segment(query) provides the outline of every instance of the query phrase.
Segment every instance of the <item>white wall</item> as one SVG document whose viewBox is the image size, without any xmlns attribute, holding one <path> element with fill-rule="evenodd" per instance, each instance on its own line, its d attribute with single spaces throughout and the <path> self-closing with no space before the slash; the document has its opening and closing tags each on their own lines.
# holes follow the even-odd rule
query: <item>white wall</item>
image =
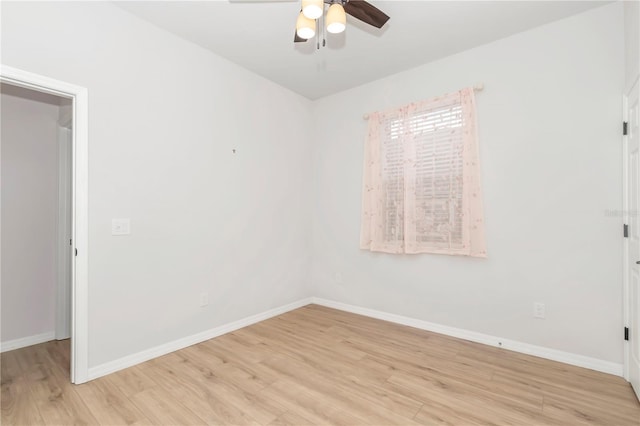
<svg viewBox="0 0 640 426">
<path fill-rule="evenodd" d="M 133 16 L 112 4 L 91 2 L 53 3 L 2 3 L 2 63 L 88 88 L 89 98 L 89 363 L 92 367 L 306 297 L 310 249 L 309 203 L 310 159 L 306 135 L 311 122 L 309 101 L 221 58 Z M 132 234 L 128 237 L 113 237 L 110 233 L 111 218 L 131 218 Z M 199 307 L 200 293 L 209 292 L 209 307 Z"/>
<path fill-rule="evenodd" d="M 621 218 L 606 216 L 605 211 L 621 209 L 621 99 L 624 69 L 622 4 L 611 4 L 317 101 L 315 108 L 318 140 L 314 146 L 314 202 L 312 283 L 316 296 L 618 363 L 622 363 Z M 487 240 L 489 255 L 487 260 L 437 255 L 402 256 L 366 252 L 358 249 L 361 196 L 363 141 L 367 127 L 361 115 L 456 90 L 483 81 L 485 90 L 477 95 Z M 548 316 L 544 321 L 532 318 L 532 302 L 545 302 Z M 335 272 L 342 273 L 342 283 L 337 282 Z"/>
<path fill-rule="evenodd" d="M 625 84 L 626 92 L 628 92 L 640 74 L 640 1 L 624 1 L 624 28 L 625 50 Z"/>
<path fill-rule="evenodd" d="M 58 149 L 57 142 L 58 98 L 25 90 L 3 85 L 0 97 L 1 125 L 1 241 L 2 247 L 1 296 L 1 339 L 3 343 L 54 332 L 55 324 L 57 266 L 56 261 L 58 191 Z"/>
</svg>

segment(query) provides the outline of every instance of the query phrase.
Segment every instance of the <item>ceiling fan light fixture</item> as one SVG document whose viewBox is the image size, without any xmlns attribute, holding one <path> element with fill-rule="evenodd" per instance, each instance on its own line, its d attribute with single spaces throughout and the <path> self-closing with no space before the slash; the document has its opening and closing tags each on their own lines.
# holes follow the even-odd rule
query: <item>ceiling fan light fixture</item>
<svg viewBox="0 0 640 426">
<path fill-rule="evenodd" d="M 335 34 L 340 33 L 344 31 L 346 27 L 346 14 L 344 9 L 342 5 L 338 3 L 333 3 L 329 8 L 326 17 L 327 24 L 326 28 L 329 33 Z"/>
<path fill-rule="evenodd" d="M 323 0 L 302 0 L 302 11 L 305 17 L 315 20 L 321 17 L 323 13 L 324 9 L 324 4 Z"/>
<path fill-rule="evenodd" d="M 296 22 L 296 32 L 299 37 L 306 40 L 314 37 L 315 33 L 315 21 L 306 17 L 301 11 Z"/>
</svg>

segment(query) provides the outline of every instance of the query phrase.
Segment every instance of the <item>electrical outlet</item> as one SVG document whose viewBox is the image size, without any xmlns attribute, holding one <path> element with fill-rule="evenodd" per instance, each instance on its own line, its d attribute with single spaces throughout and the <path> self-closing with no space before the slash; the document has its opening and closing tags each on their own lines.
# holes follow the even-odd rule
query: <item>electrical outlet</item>
<svg viewBox="0 0 640 426">
<path fill-rule="evenodd" d="M 546 314 L 546 308 L 544 303 L 536 302 L 534 302 L 533 309 L 533 314 L 534 318 L 544 319 Z"/>
<path fill-rule="evenodd" d="M 204 307 L 208 305 L 208 294 L 209 293 L 205 292 L 200 295 L 200 307 Z"/>
</svg>

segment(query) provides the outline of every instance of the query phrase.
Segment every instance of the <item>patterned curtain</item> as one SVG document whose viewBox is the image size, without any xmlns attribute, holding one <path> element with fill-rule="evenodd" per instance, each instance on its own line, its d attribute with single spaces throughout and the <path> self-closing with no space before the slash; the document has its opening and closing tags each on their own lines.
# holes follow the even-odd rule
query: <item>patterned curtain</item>
<svg viewBox="0 0 640 426">
<path fill-rule="evenodd" d="M 360 247 L 367 250 L 391 253 L 434 253 L 486 257 L 477 134 L 475 98 L 473 88 L 466 88 L 456 92 L 384 112 L 370 114 L 367 140 L 365 146 Z"/>
</svg>

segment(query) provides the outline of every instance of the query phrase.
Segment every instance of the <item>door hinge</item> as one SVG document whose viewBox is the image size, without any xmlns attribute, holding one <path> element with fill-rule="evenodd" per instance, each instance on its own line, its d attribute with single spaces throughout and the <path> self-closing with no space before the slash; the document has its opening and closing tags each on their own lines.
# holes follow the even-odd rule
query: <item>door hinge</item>
<svg viewBox="0 0 640 426">
<path fill-rule="evenodd" d="M 624 121 L 626 122 L 623 122 L 623 135 L 627 135 L 628 133 L 628 122 Z"/>
<path fill-rule="evenodd" d="M 77 258 L 78 252 L 77 247 L 75 250 L 75 255 Z"/>
<path fill-rule="evenodd" d="M 68 240 L 70 241 L 70 246 L 72 246 L 72 239 Z"/>
<path fill-rule="evenodd" d="M 624 238 L 628 238 L 629 232 L 628 234 L 629 228 L 628 224 L 624 224 L 623 227 L 623 236 Z"/>
<path fill-rule="evenodd" d="M 628 327 L 624 327 L 624 339 L 625 341 L 629 341 L 629 329 Z"/>
</svg>

